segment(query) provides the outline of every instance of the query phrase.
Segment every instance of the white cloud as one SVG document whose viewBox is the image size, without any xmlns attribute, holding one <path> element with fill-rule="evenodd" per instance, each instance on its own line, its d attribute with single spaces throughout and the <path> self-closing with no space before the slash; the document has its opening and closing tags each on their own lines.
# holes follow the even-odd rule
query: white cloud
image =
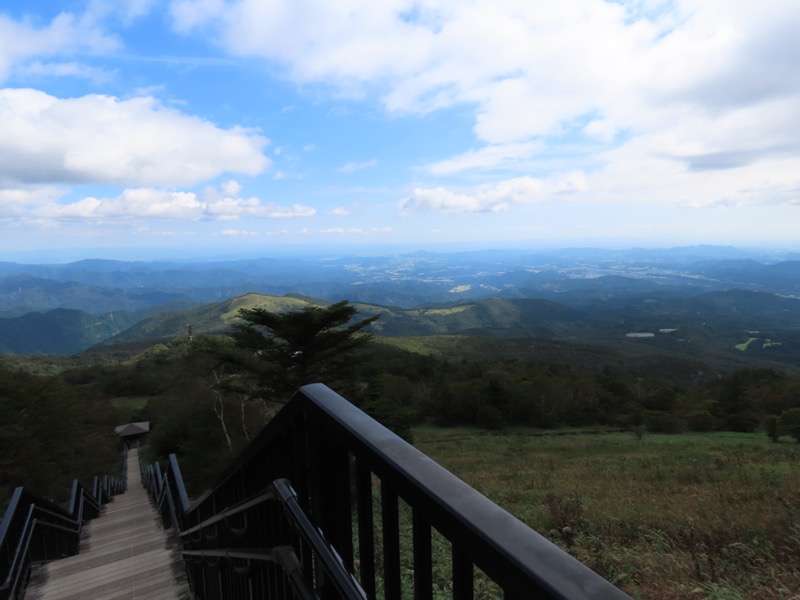
<svg viewBox="0 0 800 600">
<path fill-rule="evenodd" d="M 99 21 L 111 16 L 115 16 L 119 18 L 125 26 L 129 25 L 135 20 L 148 14 L 152 8 L 156 4 L 156 0 L 90 0 L 87 12 L 87 17 Z"/>
<path fill-rule="evenodd" d="M 65 55 L 81 52 L 106 52 L 119 48 L 119 41 L 114 37 L 106 34 L 93 19 L 64 12 L 59 14 L 48 24 L 42 27 L 37 27 L 28 21 L 18 22 L 0 13 L 0 81 L 6 79 L 13 69 L 31 59 L 39 57 L 54 56 L 61 58 Z"/>
<path fill-rule="evenodd" d="M 119 196 L 102 198 L 91 196 L 72 201 L 63 199 L 64 191 L 57 188 L 43 187 L 30 190 L 22 189 L 10 189 L 0 190 L 0 220 L 13 218 L 34 223 L 50 223 L 82 221 L 96 223 L 132 223 L 156 220 L 163 221 L 228 221 L 247 218 L 262 219 L 308 218 L 316 215 L 316 210 L 312 207 L 299 204 L 284 206 L 263 202 L 256 197 L 244 198 L 227 196 L 212 187 L 199 194 L 191 192 L 172 191 L 150 188 L 125 189 Z M 222 186 L 231 189 L 237 187 L 228 182 Z"/>
<path fill-rule="evenodd" d="M 35 61 L 16 69 L 16 75 L 23 78 L 36 77 L 34 78 L 55 76 L 62 77 L 76 77 L 89 80 L 96 84 L 107 82 L 114 77 L 114 73 L 109 71 L 93 67 L 77 62 L 47 62 Z"/>
<path fill-rule="evenodd" d="M 261 150 L 268 140 L 254 132 L 241 128 L 221 129 L 209 122 L 160 105 L 157 100 L 149 96 L 123 100 L 107 96 L 93 95 L 67 99 L 60 99 L 32 89 L 0 89 L 0 178 L 25 183 L 62 182 L 99 182 L 123 185 L 187 185 L 210 179 L 224 172 L 236 172 L 254 175 L 264 170 L 270 163 Z"/>
<path fill-rule="evenodd" d="M 418 210 L 427 210 L 448 213 L 502 212 L 508 209 L 508 203 L 482 194 L 471 195 L 467 194 L 458 194 L 442 187 L 435 188 L 418 188 L 413 191 L 412 195 L 404 199 L 400 205 L 401 211 Z"/>
<path fill-rule="evenodd" d="M 472 150 L 451 158 L 428 165 L 424 168 L 434 175 L 448 175 L 475 168 L 491 168 L 501 166 L 505 166 L 521 159 L 530 158 L 541 145 L 534 143 L 516 143 L 518 144 L 495 145 L 486 146 L 477 150 Z"/>
<path fill-rule="evenodd" d="M 372 160 L 360 162 L 349 162 L 342 166 L 337 169 L 338 172 L 345 173 L 351 173 L 357 171 L 366 169 L 373 168 L 377 165 L 377 159 L 372 159 Z"/>
<path fill-rule="evenodd" d="M 474 111 L 473 133 L 482 146 L 426 166 L 433 175 L 450 175 L 468 170 L 510 166 L 535 157 L 590 148 L 605 160 L 595 178 L 605 190 L 603 173 L 630 171 L 630 165 L 641 165 L 676 178 L 665 182 L 655 179 L 635 190 L 629 200 L 665 195 L 653 186 L 672 189 L 677 197 L 694 196 L 692 186 L 699 185 L 708 202 L 723 201 L 732 195 L 754 201 L 760 197 L 784 196 L 797 187 L 791 174 L 779 172 L 787 157 L 800 152 L 800 64 L 800 10 L 796 0 L 769 0 L 764 4 L 745 0 L 702 0 L 609 2 L 604 0 L 561 0 L 557 2 L 530 2 L 526 0 L 349 0 L 342 2 L 307 0 L 285 3 L 256 0 L 182 0 L 173 2 L 176 28 L 184 32 L 209 27 L 226 51 L 234 55 L 259 57 L 282 67 L 297 84 L 324 82 L 345 93 L 376 92 L 389 113 L 422 114 L 449 107 L 466 107 Z M 408 206 L 434 206 L 456 210 L 502 210 L 507 204 L 479 195 L 425 187 L 406 201 Z M 724 169 L 731 183 L 715 199 L 709 189 L 721 179 L 712 173 Z"/>
<path fill-rule="evenodd" d="M 261 233 L 256 231 L 252 231 L 232 229 L 226 229 L 220 232 L 220 236 L 229 237 L 257 237 L 261 235 Z"/>
<path fill-rule="evenodd" d="M 428 188 L 416 188 L 411 195 L 400 202 L 400 210 L 407 213 L 414 211 L 433 211 L 445 213 L 491 213 L 506 212 L 513 204 L 528 204 L 551 199 L 562 194 L 582 193 L 588 186 L 585 174 L 578 172 L 571 172 L 543 180 L 526 177 L 513 178 L 490 185 L 481 186 L 471 191 L 458 193 L 444 187 Z"/>
<path fill-rule="evenodd" d="M 288 64 L 296 80 L 311 81 L 333 77 L 361 81 L 375 77 L 406 72 L 424 56 L 427 43 L 425 30 L 403 20 L 399 13 L 411 6 L 407 1 L 388 0 L 378 3 L 360 0 L 338 3 L 303 0 L 287 3 L 250 0 L 227 2 L 219 0 L 174 0 L 171 9 L 176 29 L 184 33 L 199 28 L 221 26 L 219 34 L 226 47 L 235 54 L 261 56 Z M 400 44 L 412 42 L 399 53 Z"/>
<path fill-rule="evenodd" d="M 329 215 L 334 216 L 340 217 L 341 216 L 349 216 L 351 212 L 347 209 L 342 207 L 339 207 L 334 209 L 329 212 Z"/>
<path fill-rule="evenodd" d="M 233 180 L 228 181 L 223 183 L 220 188 L 223 193 L 228 196 L 234 196 L 241 191 L 242 187 L 237 181 Z"/>
<path fill-rule="evenodd" d="M 199 220 L 203 218 L 206 210 L 195 194 L 186 192 L 174 192 L 145 188 L 125 190 L 118 198 L 105 198 L 87 197 L 74 202 L 62 204 L 53 204 L 39 208 L 34 213 L 41 217 L 57 220 L 88 220 L 105 221 L 151 219 Z"/>
<path fill-rule="evenodd" d="M 320 230 L 318 232 L 323 234 L 346 235 L 374 235 L 387 234 L 392 232 L 394 228 L 388 227 L 374 227 L 367 229 L 356 227 L 352 228 L 334 227 Z"/>
<path fill-rule="evenodd" d="M 66 192 L 63 188 L 49 186 L 39 186 L 30 188 L 20 188 L 0 189 L 0 219 L 23 219 L 27 217 L 31 209 L 52 204 Z"/>
<path fill-rule="evenodd" d="M 180 32 L 187 32 L 198 27 L 204 26 L 210 23 L 224 18 L 226 11 L 226 4 L 225 0 L 173 0 L 170 6 L 170 10 L 176 29 Z"/>
</svg>

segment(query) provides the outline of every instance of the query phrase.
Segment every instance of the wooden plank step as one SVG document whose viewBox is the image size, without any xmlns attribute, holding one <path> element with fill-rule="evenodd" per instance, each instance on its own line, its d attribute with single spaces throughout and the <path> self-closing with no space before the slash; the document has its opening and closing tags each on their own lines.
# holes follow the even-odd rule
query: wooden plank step
<svg viewBox="0 0 800 600">
<path fill-rule="evenodd" d="M 191 597 L 186 581 L 184 566 L 171 533 L 163 530 L 159 519 L 137 477 L 139 470 L 137 449 L 132 449 L 128 455 L 129 490 L 104 507 L 102 515 L 87 525 L 88 536 L 82 541 L 80 554 L 43 565 L 35 573 L 25 595 L 26 600 L 123 600 L 132 599 L 163 600 L 186 600 Z"/>
</svg>

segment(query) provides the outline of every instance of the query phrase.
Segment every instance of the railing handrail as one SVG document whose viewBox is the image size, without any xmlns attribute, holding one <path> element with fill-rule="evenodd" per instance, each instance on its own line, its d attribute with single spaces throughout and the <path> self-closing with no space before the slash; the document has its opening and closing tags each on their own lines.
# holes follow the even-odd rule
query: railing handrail
<svg viewBox="0 0 800 600">
<path fill-rule="evenodd" d="M 341 560 L 326 542 L 300 505 L 295 491 L 287 479 L 278 479 L 273 482 L 270 488 L 286 510 L 287 516 L 302 537 L 313 549 L 328 576 L 332 579 L 334 585 L 342 596 L 346 598 L 361 598 L 366 599 L 364 592 L 353 577 L 344 567 Z"/>
<path fill-rule="evenodd" d="M 422 501 L 437 514 L 428 516 L 429 522 L 447 538 L 462 536 L 461 551 L 494 580 L 499 565 L 508 565 L 552 596 L 570 599 L 585 597 L 604 598 L 624 598 L 628 596 L 584 565 L 395 434 L 374 420 L 324 385 L 314 384 L 301 388 L 301 393 L 311 401 L 312 405 L 350 437 L 353 444 L 361 445 L 375 464 L 370 466 L 380 479 L 391 478 L 399 496 L 413 507 Z M 519 586 L 527 583 L 520 579 Z"/>
<path fill-rule="evenodd" d="M 415 586 L 430 585 L 431 529 L 437 530 L 453 546 L 453 596 L 471 597 L 474 564 L 502 587 L 507 598 L 542 597 L 566 599 L 628 599 L 627 595 L 322 384 L 304 385 L 194 504 L 180 515 L 163 512 L 166 527 L 174 526 L 185 556 L 242 558 L 249 553 L 263 557 L 269 549 L 263 547 L 263 532 L 250 532 L 258 538 L 248 547 L 220 545 L 219 528 L 226 524 L 228 541 L 239 535 L 228 519 L 245 519 L 247 503 L 274 489 L 274 482 L 287 476 L 297 492 L 292 501 L 314 531 L 323 535 L 326 543 L 318 549 L 308 538 L 294 538 L 308 575 L 328 597 L 336 586 L 339 597 L 364 598 L 360 586 L 344 592 L 335 584 L 337 563 L 349 576 L 359 561 L 364 589 L 369 597 L 375 595 L 375 566 L 375 553 L 373 541 L 372 490 L 373 475 L 379 480 L 384 537 L 384 565 L 396 563 L 396 571 L 386 570 L 384 576 L 387 598 L 400 598 L 400 557 L 397 498 L 404 500 L 413 509 Z M 172 500 L 177 461 L 171 457 L 169 469 L 159 478 L 154 476 L 157 465 L 145 472 L 157 500 L 162 490 Z M 354 560 L 354 530 L 350 517 L 354 501 L 357 507 L 360 561 Z M 357 496 L 352 498 L 351 461 L 355 461 Z M 334 560 L 327 565 L 326 546 L 333 554 Z M 205 574 L 195 577 L 205 586 Z M 177 496 L 171 504 L 184 505 Z M 266 512 L 252 520 L 261 522 Z M 416 555 L 418 542 L 422 550 Z"/>
<path fill-rule="evenodd" d="M 0 600 L 21 598 L 30 575 L 31 562 L 52 560 L 65 555 L 77 553 L 83 523 L 98 516 L 102 505 L 125 488 L 125 483 L 115 478 L 104 477 L 102 482 L 95 476 L 91 493 L 77 479 L 72 482 L 67 509 L 21 487 L 15 488 L 0 526 Z M 37 543 L 35 552 L 31 549 L 34 538 L 41 541 Z M 123 450 L 123 477 L 126 461 L 126 450 Z"/>
</svg>

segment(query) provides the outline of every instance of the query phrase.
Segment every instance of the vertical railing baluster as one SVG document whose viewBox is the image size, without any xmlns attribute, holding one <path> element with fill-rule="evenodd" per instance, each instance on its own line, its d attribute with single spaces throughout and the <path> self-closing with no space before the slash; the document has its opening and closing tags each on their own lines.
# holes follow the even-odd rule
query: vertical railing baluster
<svg viewBox="0 0 800 600">
<path fill-rule="evenodd" d="M 452 556 L 453 599 L 457 600 L 472 600 L 474 595 L 473 582 L 473 565 L 470 559 L 468 558 L 455 547 L 453 547 Z"/>
<path fill-rule="evenodd" d="M 433 584 L 432 579 L 432 554 L 431 527 L 419 509 L 413 508 L 412 514 L 414 581 L 414 600 L 431 600 Z"/>
<path fill-rule="evenodd" d="M 333 440 L 325 429 L 317 424 L 311 431 L 309 438 L 310 454 L 312 458 L 310 463 L 311 497 L 311 516 L 323 532 L 329 544 L 335 549 L 348 571 L 353 572 L 353 547 L 350 499 L 350 460 L 348 451 Z M 322 580 L 321 593 L 323 597 L 334 593 L 332 583 L 328 581 L 320 565 L 316 565 Z"/>
<path fill-rule="evenodd" d="M 299 560 L 299 570 L 292 566 L 323 600 L 342 597 L 359 600 L 363 597 L 350 573 L 357 569 L 365 597 L 372 599 L 382 592 L 386 600 L 409 598 L 413 583 L 414 600 L 431 600 L 434 594 L 435 555 L 443 539 L 452 544 L 452 596 L 458 600 L 474 599 L 476 572 L 483 573 L 506 591 L 508 596 L 572 598 L 576 594 L 548 596 L 549 590 L 536 582 L 536 556 L 521 540 L 528 541 L 524 533 L 506 517 L 498 518 L 497 507 L 323 386 L 305 386 L 259 435 L 257 444 L 235 460 L 216 488 L 187 513 L 181 525 L 199 525 L 214 516 L 208 526 L 230 519 L 231 527 L 243 526 L 247 533 L 225 535 L 214 541 L 188 542 L 189 548 L 210 550 L 220 563 L 190 565 L 193 591 L 204 600 L 251 598 L 295 598 L 283 567 L 264 562 L 244 578 L 230 567 L 246 559 L 227 551 L 238 548 L 262 551 L 262 560 L 274 560 L 275 555 L 266 553 L 273 547 L 290 545 Z M 291 516 L 265 495 L 263 506 L 250 505 L 251 496 L 273 490 Z M 511 559 L 511 549 L 528 560 L 523 570 Z M 573 570 L 575 566 L 559 554 L 549 558 Z M 533 548 L 551 552 L 538 538 L 531 538 Z M 580 572 L 604 592 L 603 581 Z M 358 555 L 354 554 L 354 519 L 357 523 Z M 492 529 L 498 523 L 497 531 L 486 531 L 484 519 L 490 519 Z M 618 598 L 622 596 L 593 594 L 591 598 Z M 577 585 L 570 580 L 566 589 L 575 592 Z M 375 481 L 379 481 L 379 501 L 374 491 Z"/>
<path fill-rule="evenodd" d="M 394 491 L 390 489 L 386 483 L 381 481 L 381 513 L 383 540 L 384 576 L 384 594 L 385 600 L 401 600 L 400 554 L 399 521 L 398 498 Z"/>
<path fill-rule="evenodd" d="M 356 461 L 357 508 L 359 553 L 361 584 L 369 598 L 374 598 L 376 594 L 374 524 L 372 478 L 371 471 L 360 461 Z"/>
</svg>

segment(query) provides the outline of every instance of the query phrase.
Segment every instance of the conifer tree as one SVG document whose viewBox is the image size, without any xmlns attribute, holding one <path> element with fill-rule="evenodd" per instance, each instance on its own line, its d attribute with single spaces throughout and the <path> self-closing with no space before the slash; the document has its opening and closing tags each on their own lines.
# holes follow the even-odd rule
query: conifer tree
<svg viewBox="0 0 800 600">
<path fill-rule="evenodd" d="M 363 330 L 378 319 L 379 314 L 353 323 L 358 311 L 346 299 L 325 307 L 309 306 L 297 311 L 281 313 L 269 311 L 264 308 L 241 309 L 238 315 L 242 321 L 234 325 L 231 334 L 236 346 L 245 352 L 245 364 L 239 365 L 255 377 L 255 395 L 268 401 L 279 402 L 285 401 L 302 385 L 319 382 L 332 386 L 346 380 L 353 352 L 372 337 Z"/>
</svg>

